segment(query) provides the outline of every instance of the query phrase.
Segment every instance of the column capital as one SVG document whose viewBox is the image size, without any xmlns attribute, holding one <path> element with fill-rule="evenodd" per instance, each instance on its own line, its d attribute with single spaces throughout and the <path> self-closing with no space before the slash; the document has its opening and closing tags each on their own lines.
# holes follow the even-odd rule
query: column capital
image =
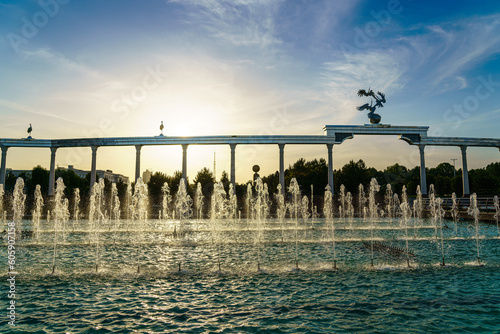
<svg viewBox="0 0 500 334">
<path fill-rule="evenodd" d="M 93 153 L 97 152 L 97 148 L 98 150 L 99 146 L 94 146 L 96 145 L 92 146 L 91 145 L 91 149 Z"/>
<path fill-rule="evenodd" d="M 55 154 L 57 150 L 59 147 L 50 147 L 51 153 L 54 154 Z"/>
<path fill-rule="evenodd" d="M 139 144 L 137 145 L 135 145 L 136 150 L 140 150 L 143 146 L 144 145 Z"/>
<path fill-rule="evenodd" d="M 464 145 L 460 145 L 462 146 L 459 146 L 462 152 L 465 153 L 467 149 L 468 146 Z"/>
<path fill-rule="evenodd" d="M 2 145 L 0 146 L 2 153 L 7 152 L 7 151 L 9 147 L 10 146 L 6 146 Z"/>
<path fill-rule="evenodd" d="M 282 149 L 284 148 L 286 144 L 282 143 L 278 143 L 279 148 Z"/>
</svg>

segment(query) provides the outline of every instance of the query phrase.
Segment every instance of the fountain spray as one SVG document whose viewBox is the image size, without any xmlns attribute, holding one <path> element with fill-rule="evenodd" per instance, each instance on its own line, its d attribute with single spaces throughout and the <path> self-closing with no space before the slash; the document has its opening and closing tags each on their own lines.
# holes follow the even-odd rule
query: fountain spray
<svg viewBox="0 0 500 334">
<path fill-rule="evenodd" d="M 378 217 L 378 206 L 375 200 L 375 194 L 380 190 L 380 186 L 375 178 L 372 178 L 370 183 L 369 196 L 368 200 L 369 204 L 369 208 L 371 225 L 371 267 L 375 266 L 374 265 L 374 251 L 373 247 L 374 237 L 375 221 Z"/>
<path fill-rule="evenodd" d="M 33 229 L 33 235 L 37 243 L 39 243 L 40 227 L 40 221 L 42 213 L 42 209 L 44 204 L 43 198 L 41 192 L 41 186 L 37 184 L 35 189 L 34 196 L 34 209 L 32 213 Z"/>
<path fill-rule="evenodd" d="M 58 230 L 59 228 L 61 242 L 64 242 L 65 238 L 65 224 L 69 218 L 69 212 L 68 208 L 69 204 L 68 200 L 65 198 L 64 194 L 65 186 L 62 178 L 60 177 L 56 182 L 55 196 L 53 201 L 54 213 L 54 241 L 53 258 L 52 275 L 55 271 L 56 261 L 56 253 L 58 241 Z"/>
<path fill-rule="evenodd" d="M 470 197 L 470 205 L 468 209 L 468 214 L 474 217 L 475 231 L 476 246 L 477 252 L 477 262 L 479 266 L 480 264 L 480 248 L 479 227 L 479 216 L 480 212 L 477 203 L 477 196 L 474 192 Z"/>
<path fill-rule="evenodd" d="M 325 189 L 324 198 L 324 205 L 323 210 L 327 224 L 329 224 L 331 229 L 331 233 L 333 252 L 333 269 L 335 270 L 337 269 L 336 256 L 336 249 L 335 230 L 335 226 L 333 218 L 333 195 L 331 189 L 328 184 Z"/>
<path fill-rule="evenodd" d="M 494 196 L 494 202 L 495 212 L 496 210 L 494 217 L 496 221 L 497 229 L 497 235 L 500 237 L 499 223 L 500 211 L 499 199 L 498 196 Z"/>
</svg>

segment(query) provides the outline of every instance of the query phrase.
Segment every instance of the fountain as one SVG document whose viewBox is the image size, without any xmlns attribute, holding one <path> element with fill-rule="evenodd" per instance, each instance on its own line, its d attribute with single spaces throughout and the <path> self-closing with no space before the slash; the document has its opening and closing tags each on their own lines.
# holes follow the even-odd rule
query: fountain
<svg viewBox="0 0 500 334">
<path fill-rule="evenodd" d="M 162 187 L 161 189 L 162 197 L 162 209 L 160 217 L 161 219 L 165 220 L 169 218 L 169 209 L 172 198 L 171 194 L 170 196 L 170 191 L 169 186 L 167 182 L 165 182 Z"/>
<path fill-rule="evenodd" d="M 459 216 L 458 212 L 459 208 L 458 207 L 457 198 L 455 192 L 453 192 L 452 195 L 452 201 L 451 214 L 453 221 L 455 229 L 455 236 L 458 236 L 458 220 Z"/>
<path fill-rule="evenodd" d="M 203 218 L 202 217 L 203 208 L 204 202 L 204 198 L 202 190 L 201 183 L 198 182 L 196 192 L 194 204 L 195 208 L 195 211 L 197 214 L 196 218 L 199 219 Z"/>
<path fill-rule="evenodd" d="M 410 267 L 410 260 L 409 256 L 410 254 L 408 238 L 408 234 L 409 222 L 411 215 L 411 209 L 409 204 L 406 190 L 406 186 L 403 186 L 402 191 L 402 200 L 401 202 L 400 209 L 402 220 L 403 227 L 405 232 L 405 236 L 406 254 L 407 266 Z"/>
<path fill-rule="evenodd" d="M 284 222 L 286 214 L 285 196 L 284 196 L 281 184 L 277 184 L 277 194 L 276 192 L 275 197 L 277 204 L 277 208 L 276 215 L 279 221 L 281 232 L 281 241 L 283 244 L 284 240 Z"/>
<path fill-rule="evenodd" d="M 333 218 L 333 195 L 331 189 L 328 184 L 325 189 L 324 198 L 324 206 L 323 210 L 325 218 L 327 223 L 331 229 L 331 235 L 333 254 L 333 269 L 337 271 L 336 254 L 336 249 L 335 230 L 335 226 Z"/>
<path fill-rule="evenodd" d="M 375 194 L 379 191 L 380 187 L 376 179 L 372 177 L 370 184 L 369 195 L 368 200 L 370 216 L 371 230 L 371 237 L 370 241 L 371 251 L 371 267 L 375 266 L 374 265 L 374 247 L 373 249 L 374 239 L 375 222 L 378 217 L 378 205 L 375 199 Z"/>
<path fill-rule="evenodd" d="M 475 238 L 476 242 L 477 258 L 477 264 L 481 266 L 480 255 L 480 244 L 479 223 L 479 214 L 480 212 L 477 203 L 477 195 L 473 193 L 470 197 L 470 205 L 468 209 L 468 214 L 472 216 L 474 219 Z"/>
<path fill-rule="evenodd" d="M 379 309 L 374 306 L 393 307 L 410 293 L 411 303 L 434 303 L 436 293 L 444 292 L 449 284 L 460 284 L 464 289 L 450 288 L 458 295 L 449 302 L 453 310 L 459 300 L 475 303 L 477 295 L 486 301 L 485 312 L 496 305 L 500 245 L 497 225 L 481 223 L 476 195 L 472 195 L 469 212 L 474 220 L 470 222 L 471 229 L 460 223 L 453 229 L 447 229 L 440 198 L 434 196 L 429 206 L 434 212 L 426 219 L 421 218 L 418 192 L 412 206 L 405 187 L 400 194 L 377 193 L 381 189 L 374 178 L 368 187 L 358 187 L 365 193 L 360 195 L 345 191 L 341 215 L 337 210 L 336 199 L 328 186 L 321 195 L 317 189 L 312 198 L 304 197 L 297 180 L 292 179 L 286 192 L 279 185 L 271 203 L 266 184 L 259 178 L 247 193 L 247 218 L 236 219 L 234 188 L 226 193 L 222 183 L 215 184 L 210 203 L 210 219 L 203 219 L 201 186 L 193 204 L 183 180 L 166 212 L 158 217 L 157 210 L 148 216 L 148 187 L 139 178 L 119 205 L 112 184 L 107 187 L 111 192 L 104 192 L 104 183 L 102 179 L 92 187 L 88 209 L 81 218 L 73 202 L 70 207 L 64 195 L 64 184 L 60 178 L 56 185 L 50 222 L 44 220 L 42 203 L 34 196 L 32 217 L 23 217 L 25 198 L 22 181 L 18 181 L 14 194 L 12 224 L 15 219 L 20 237 L 15 243 L 20 250 L 16 270 L 31 293 L 25 293 L 23 299 L 33 304 L 43 298 L 48 302 L 61 301 L 62 313 L 86 290 L 86 297 L 76 301 L 85 307 L 96 301 L 101 301 L 93 317 L 99 316 L 109 304 L 123 309 L 129 301 L 142 306 L 154 300 L 159 310 L 155 317 L 162 320 L 168 312 L 169 319 L 206 322 L 205 317 L 195 318 L 191 309 L 176 302 L 172 307 L 164 305 L 171 300 L 139 298 L 170 295 L 187 303 L 213 304 L 207 312 L 219 312 L 221 306 L 241 302 L 240 309 L 255 299 L 257 303 L 249 306 L 268 313 L 288 311 L 280 305 L 284 297 L 292 303 L 298 299 L 307 303 L 301 320 L 308 318 L 310 310 L 330 301 L 334 295 L 347 310 L 339 315 L 354 317 L 368 298 L 373 301 L 358 318 L 377 317 Z M 313 200 L 318 201 L 321 196 L 324 201 L 311 229 L 311 218 L 314 211 Z M 52 332 L 73 331 L 58 325 L 45 329 Z M 438 321 L 441 315 L 433 308 L 429 319 Z M 365 204 L 354 213 L 353 198 Z M 129 317 L 118 313 L 111 320 L 120 322 Z M 390 288 L 394 290 L 395 298 L 392 292 L 381 297 L 380 292 Z M 0 249 L 1 256 L 7 256 L 7 246 Z M 117 206 L 122 207 L 123 217 L 118 216 Z M 72 221 L 68 221 L 68 206 L 72 212 Z M 390 197 L 393 210 L 385 207 Z M 379 217 L 382 206 L 388 215 Z M 343 312 L 328 307 L 328 312 Z M 133 314 L 128 327 L 136 321 Z M 473 255 L 477 261 L 467 262 Z M 227 314 L 218 313 L 226 321 Z M 259 313 L 259 320 L 268 315 Z M 446 298 L 438 304 L 443 308 Z M 368 314 L 373 307 L 377 313 Z"/>
<path fill-rule="evenodd" d="M 405 187 L 399 198 L 397 193 L 385 192 L 383 202 L 388 217 L 380 217 L 380 208 L 375 197 L 380 188 L 376 180 L 371 180 L 367 197 L 367 205 L 360 209 L 360 217 L 354 217 L 353 195 L 344 191 L 340 207 L 343 213 L 334 212 L 334 197 L 329 188 L 325 188 L 322 215 L 311 219 L 316 210 L 310 198 L 301 195 L 300 187 L 296 179 L 291 180 L 287 195 L 278 185 L 273 209 L 266 184 L 260 179 L 255 180 L 255 189 L 247 186 L 247 219 L 237 219 L 237 200 L 233 187 L 227 195 L 222 183 L 215 184 L 211 202 L 210 220 L 203 220 L 200 209 L 202 202 L 201 187 L 197 187 L 196 206 L 188 193 L 184 181 L 180 183 L 172 208 L 162 211 L 161 219 L 153 220 L 148 217 L 148 186 L 138 179 L 129 199 L 124 197 L 122 206 L 117 197 L 116 185 L 110 184 L 110 195 L 104 193 L 104 180 L 100 179 L 92 188 L 89 200 L 88 219 L 79 219 L 79 191 L 73 195 L 71 233 L 68 229 L 69 205 L 64 195 L 64 184 L 61 178 L 57 183 L 50 222 L 42 217 L 43 202 L 39 186 L 35 192 L 31 222 L 23 220 L 25 198 L 23 181 L 19 179 L 14 192 L 12 219 L 24 244 L 32 244 L 41 249 L 52 246 L 51 269 L 55 276 L 65 271 L 67 259 L 66 250 L 83 248 L 84 253 L 91 252 L 90 262 L 95 264 L 93 272 L 107 275 L 111 269 L 99 270 L 103 264 L 105 269 L 116 267 L 120 252 L 132 247 L 136 264 L 136 272 L 141 272 L 144 265 L 149 271 L 156 255 L 150 253 L 151 247 L 169 250 L 168 267 L 189 268 L 194 262 L 191 252 L 199 251 L 216 261 L 203 260 L 200 265 L 214 263 L 218 273 L 223 274 L 238 266 L 232 256 L 241 257 L 241 263 L 255 263 L 258 271 L 268 273 L 291 259 L 294 271 L 310 270 L 312 259 L 319 258 L 331 264 L 330 269 L 339 270 L 339 254 L 343 254 L 342 270 L 348 270 L 358 263 L 363 263 L 362 253 L 356 250 L 360 244 L 370 249 L 368 264 L 377 270 L 394 261 L 405 261 L 405 267 L 419 268 L 438 253 L 442 267 L 447 262 L 455 262 L 464 256 L 452 254 L 466 251 L 461 240 L 475 239 L 475 251 L 478 264 L 484 264 L 479 244 L 486 239 L 489 246 L 493 240 L 498 240 L 498 225 L 493 238 L 492 229 L 481 231 L 476 197 L 472 195 L 469 213 L 474 219 L 475 233 L 469 237 L 463 226 L 457 224 L 454 229 L 446 229 L 442 199 L 435 197 L 434 186 L 430 186 L 430 219 L 421 219 L 419 191 L 411 207 Z M 329 250 L 325 255 L 317 251 L 322 243 Z M 424 246 L 426 242 L 438 245 L 431 251 Z M 120 218 L 121 206 L 130 218 Z M 457 209 L 452 207 L 452 216 L 455 221 Z M 360 204 L 366 196 L 357 194 Z M 319 197 L 312 192 L 312 199 Z M 194 270 L 184 271 L 187 275 Z M 65 251 L 60 252 L 62 244 Z M 299 270 L 299 261 L 303 264 Z"/>
<path fill-rule="evenodd" d="M 54 200 L 53 198 L 54 218 L 53 224 L 54 238 L 53 259 L 52 274 L 56 273 L 55 272 L 57 252 L 57 244 L 66 242 L 66 223 L 69 218 L 69 212 L 68 208 L 69 204 L 68 200 L 65 198 L 64 194 L 65 186 L 62 178 L 58 178 L 56 182 L 56 186 Z"/>
<path fill-rule="evenodd" d="M 41 191 L 41 187 L 40 185 L 36 185 L 34 195 L 34 209 L 32 213 L 33 231 L 33 236 L 37 243 L 39 242 L 40 236 L 40 222 L 42 214 L 42 210 L 44 203 Z"/>
<path fill-rule="evenodd" d="M 137 239 L 136 237 L 137 251 L 137 273 L 141 272 L 140 271 L 141 256 L 142 244 L 144 240 L 144 228 L 148 219 L 148 190 L 147 185 L 143 182 L 142 178 L 138 178 L 136 182 L 134 192 L 131 199 L 131 212 L 132 220 L 136 222 L 136 231 Z M 181 184 L 184 184 L 183 180 L 181 180 Z"/>
</svg>

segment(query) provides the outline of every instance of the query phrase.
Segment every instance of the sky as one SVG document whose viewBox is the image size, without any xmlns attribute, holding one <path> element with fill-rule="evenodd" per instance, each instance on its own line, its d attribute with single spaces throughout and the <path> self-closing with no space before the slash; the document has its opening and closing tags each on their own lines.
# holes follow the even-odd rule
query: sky
<svg viewBox="0 0 500 334">
<path fill-rule="evenodd" d="M 429 126 L 429 136 L 500 138 L 500 4 L 499 0 L 469 1 L 386 0 L 382 1 L 178 0 L 86 0 L 0 1 L 0 138 L 26 138 L 29 124 L 33 126 L 32 137 L 40 139 L 154 136 L 160 135 L 159 125 L 163 120 L 165 136 L 216 135 L 323 135 L 324 125 L 361 125 L 369 123 L 366 113 L 355 108 L 370 101 L 355 94 L 360 89 L 372 89 L 386 94 L 387 103 L 378 111 L 384 124 L 420 126 Z M 334 147 L 334 168 L 338 169 L 351 160 L 363 159 L 367 165 L 382 170 L 396 162 L 410 168 L 419 165 L 418 148 L 391 136 L 358 136 Z M 279 170 L 278 145 L 236 147 L 236 182 L 243 183 L 252 177 L 252 165 L 259 164 L 263 176 Z M 230 146 L 192 146 L 188 147 L 188 176 L 191 180 L 204 166 L 213 169 L 215 156 L 217 179 L 224 170 L 229 172 Z M 141 168 L 170 174 L 181 169 L 182 151 L 180 146 L 149 146 L 142 149 Z M 132 177 L 135 169 L 135 147 L 100 147 L 97 154 L 97 169 L 107 169 Z M 30 169 L 37 165 L 49 168 L 50 149 L 9 148 L 6 167 L 14 169 Z M 90 170 L 91 149 L 66 149 L 57 150 L 56 164 Z M 327 157 L 326 146 L 286 145 L 285 150 L 285 167 L 302 157 L 308 160 Z M 426 166 L 433 167 L 442 162 L 456 163 L 461 167 L 459 147 L 427 147 Z M 493 148 L 468 148 L 468 168 L 480 168 L 500 160 L 500 151 Z"/>
</svg>

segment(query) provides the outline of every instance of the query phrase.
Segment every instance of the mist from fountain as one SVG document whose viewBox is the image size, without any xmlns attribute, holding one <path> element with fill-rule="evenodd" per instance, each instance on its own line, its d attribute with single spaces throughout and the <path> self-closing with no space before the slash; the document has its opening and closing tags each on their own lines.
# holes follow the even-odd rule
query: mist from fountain
<svg viewBox="0 0 500 334">
<path fill-rule="evenodd" d="M 215 183 L 211 200 L 211 218 L 210 222 L 212 227 L 212 238 L 216 248 L 218 269 L 218 273 L 221 273 L 221 255 L 222 249 L 221 249 L 223 241 L 222 238 L 222 226 L 219 226 L 223 219 L 227 217 L 227 201 L 226 197 L 227 195 L 221 182 Z"/>
<path fill-rule="evenodd" d="M 275 194 L 275 198 L 277 205 L 277 209 L 276 214 L 279 221 L 281 232 L 281 241 L 283 244 L 284 240 L 284 222 L 286 214 L 285 195 L 284 197 L 283 190 L 281 184 L 277 184 L 277 193 Z"/>
<path fill-rule="evenodd" d="M 445 266 L 445 251 L 444 247 L 443 228 L 443 224 L 442 219 L 445 213 L 444 209 L 442 207 L 443 201 L 440 197 L 436 198 L 434 196 L 433 201 L 434 208 L 433 215 L 434 225 L 437 232 L 438 227 L 440 231 L 440 236 L 438 240 L 438 246 L 439 244 L 441 249 L 442 261 L 441 266 Z M 436 239 L 438 238 L 437 233 L 436 231 Z M 432 189 L 434 189 L 433 186 Z"/>
<path fill-rule="evenodd" d="M 363 184 L 360 183 L 358 187 L 358 214 L 360 218 L 363 217 L 364 213 L 364 209 L 366 206 L 366 195 L 365 193 Z"/>
<path fill-rule="evenodd" d="M 395 210 L 394 203 L 394 195 L 393 193 L 391 184 L 387 184 L 386 189 L 386 193 L 385 198 L 387 217 L 390 219 L 394 217 Z"/>
<path fill-rule="evenodd" d="M 161 188 L 162 198 L 162 210 L 160 218 L 164 220 L 168 219 L 169 217 L 169 210 L 170 204 L 172 200 L 172 197 L 170 193 L 170 189 L 168 184 L 166 181 Z"/>
<path fill-rule="evenodd" d="M 70 216 L 69 211 L 69 202 L 67 198 L 65 198 L 64 191 L 66 187 L 65 187 L 63 179 L 59 177 L 56 182 L 55 195 L 53 201 L 53 208 L 54 220 L 53 222 L 54 238 L 53 259 L 52 274 L 54 274 L 56 266 L 57 250 L 57 245 L 65 243 L 66 239 L 66 224 L 68 221 Z"/>
<path fill-rule="evenodd" d="M 256 228 L 255 229 L 255 244 L 257 264 L 257 270 L 261 272 L 262 252 L 262 246 L 264 238 L 264 228 L 263 223 L 268 219 L 269 213 L 269 208 L 270 204 L 268 196 L 269 196 L 267 185 L 263 183 L 261 178 L 258 178 L 255 183 L 256 195 L 255 199 L 253 201 L 254 205 L 255 219 L 254 219 Z"/>
<path fill-rule="evenodd" d="M 479 224 L 479 217 L 480 211 L 478 207 L 477 200 L 477 196 L 475 193 L 470 196 L 470 205 L 468 209 L 468 214 L 472 216 L 474 219 L 475 236 L 477 253 L 477 264 L 479 265 L 481 264 L 480 257 L 480 245 Z"/>
<path fill-rule="evenodd" d="M 406 186 L 403 186 L 402 191 L 401 200 L 401 204 L 399 209 L 401 213 L 403 228 L 404 226 L 405 236 L 406 254 L 407 266 L 410 267 L 410 254 L 408 236 L 409 223 L 412 212 L 410 205 L 409 205 L 407 193 Z"/>
<path fill-rule="evenodd" d="M 455 231 L 455 236 L 458 236 L 458 220 L 459 216 L 458 211 L 459 211 L 456 193 L 454 191 L 452 194 L 452 200 L 451 215 L 454 223 Z"/>
<path fill-rule="evenodd" d="M 323 212 L 326 220 L 326 224 L 330 227 L 331 238 L 332 242 L 333 264 L 333 269 L 336 270 L 337 268 L 336 244 L 335 231 L 335 225 L 333 217 L 333 195 L 331 189 L 328 184 L 325 189 L 324 198 L 324 203 Z"/>
<path fill-rule="evenodd" d="M 37 184 L 35 188 L 33 204 L 34 208 L 32 212 L 33 232 L 33 238 L 37 241 L 35 242 L 39 243 L 40 235 L 40 222 L 42 214 L 42 211 L 44 203 L 41 191 L 41 186 Z"/>
<path fill-rule="evenodd" d="M 293 218 L 295 222 L 295 269 L 297 270 L 299 269 L 298 264 L 298 245 L 299 239 L 298 235 L 299 227 L 299 220 L 298 214 L 301 206 L 300 195 L 301 195 L 300 188 L 296 179 L 292 178 L 290 182 L 288 190 L 292 197 L 292 201 L 288 205 L 290 214 Z"/>
<path fill-rule="evenodd" d="M 200 182 L 198 182 L 197 185 L 194 204 L 197 220 L 202 218 L 203 207 L 204 203 L 204 196 L 202 191 L 202 187 Z"/>
<path fill-rule="evenodd" d="M 137 273 L 140 273 L 140 268 L 142 252 L 142 244 L 144 241 L 144 228 L 148 219 L 148 208 L 149 204 L 148 195 L 148 189 L 147 185 L 143 182 L 142 178 L 138 178 L 135 184 L 134 190 L 133 194 L 131 198 L 131 207 L 130 205 L 131 215 L 132 219 L 135 224 L 136 237 L 137 253 Z M 183 182 L 181 179 L 181 185 Z"/>
<path fill-rule="evenodd" d="M 348 227 L 352 232 L 354 216 L 354 212 L 353 197 L 351 193 L 347 191 L 345 198 L 345 207 L 344 211 L 346 218 Z"/>
<path fill-rule="evenodd" d="M 370 183 L 369 194 L 368 200 L 370 217 L 371 229 L 371 267 L 375 266 L 374 265 L 374 247 L 373 249 L 374 238 L 375 222 L 378 218 L 378 204 L 376 203 L 375 194 L 380 190 L 380 186 L 375 178 L 372 178 Z"/>
<path fill-rule="evenodd" d="M 80 194 L 80 190 L 79 188 L 75 188 L 74 191 L 74 198 L 73 217 L 73 221 L 74 219 L 73 226 L 73 230 L 75 230 L 75 226 L 77 226 L 79 222 L 80 214 L 80 200 L 81 202 Z"/>
<path fill-rule="evenodd" d="M 95 249 L 95 271 L 98 272 L 100 255 L 100 237 L 101 229 L 104 227 L 106 218 L 103 212 L 104 186 L 104 180 L 100 178 L 99 182 L 94 183 L 91 190 L 89 205 L 89 244 L 93 244 Z"/>
<path fill-rule="evenodd" d="M 24 215 L 25 210 L 25 206 L 26 194 L 24 194 L 24 180 L 21 178 L 17 178 L 16 181 L 13 194 L 13 200 L 12 204 L 13 210 L 13 221 L 15 224 L 16 232 L 21 232 L 22 230 L 21 222 Z"/>
</svg>

